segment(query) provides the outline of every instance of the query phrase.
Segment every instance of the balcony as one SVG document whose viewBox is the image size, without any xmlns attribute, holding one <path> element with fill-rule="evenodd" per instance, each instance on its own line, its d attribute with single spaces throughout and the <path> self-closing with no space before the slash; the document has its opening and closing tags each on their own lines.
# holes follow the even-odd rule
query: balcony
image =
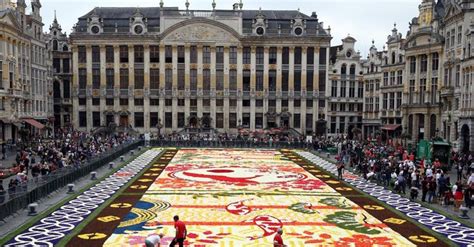
<svg viewBox="0 0 474 247">
<path fill-rule="evenodd" d="M 158 89 L 150 89 L 150 96 L 153 97 L 158 97 L 160 94 L 160 90 Z"/>
<path fill-rule="evenodd" d="M 114 89 L 109 89 L 111 88 L 107 89 L 106 90 L 106 96 L 109 97 L 113 97 L 114 95 Z"/>
<path fill-rule="evenodd" d="M 78 89 L 78 96 L 79 96 L 85 97 L 86 95 L 86 91 L 88 90 L 84 89 Z"/>
<path fill-rule="evenodd" d="M 8 89 L 8 93 L 11 94 L 9 95 L 15 98 L 21 98 L 23 97 L 23 93 L 22 90 L 18 89 Z"/>
</svg>

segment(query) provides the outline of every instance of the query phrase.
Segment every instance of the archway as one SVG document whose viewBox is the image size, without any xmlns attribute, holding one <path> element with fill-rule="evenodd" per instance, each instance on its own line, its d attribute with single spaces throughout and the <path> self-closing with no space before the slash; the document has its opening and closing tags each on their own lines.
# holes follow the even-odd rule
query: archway
<svg viewBox="0 0 474 247">
<path fill-rule="evenodd" d="M 468 125 L 463 125 L 461 129 L 461 138 L 462 152 L 465 153 L 471 152 L 470 151 L 470 131 Z"/>
</svg>

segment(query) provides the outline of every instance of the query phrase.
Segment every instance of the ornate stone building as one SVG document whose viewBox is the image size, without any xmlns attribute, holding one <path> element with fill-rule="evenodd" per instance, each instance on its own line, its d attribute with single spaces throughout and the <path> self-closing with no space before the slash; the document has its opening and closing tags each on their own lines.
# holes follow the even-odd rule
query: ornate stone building
<svg viewBox="0 0 474 247">
<path fill-rule="evenodd" d="M 446 1 L 444 8 L 443 30 L 443 34 L 445 38 L 444 55 L 445 59 L 443 64 L 444 72 L 444 83 L 441 93 L 443 108 L 443 112 L 441 121 L 443 137 L 448 141 L 454 144 L 454 148 L 459 148 L 463 151 L 472 151 L 474 148 L 470 141 L 473 141 L 471 129 L 473 127 L 470 120 L 473 116 L 469 108 L 471 108 L 470 100 L 472 93 L 471 80 L 472 66 L 471 58 L 473 54 L 471 50 L 472 41 L 469 34 L 474 30 L 472 29 L 474 14 L 474 4 L 469 1 Z"/>
<path fill-rule="evenodd" d="M 1 80 L 0 91 L 0 101 L 1 139 L 4 141 L 20 139 L 19 132 L 20 128 L 33 134 L 43 129 L 52 116 L 51 81 L 50 69 L 51 65 L 51 58 L 48 52 L 42 29 L 43 25 L 40 13 L 41 5 L 40 0 L 32 0 L 31 4 L 32 14 L 26 14 L 26 4 L 24 0 L 19 0 L 14 4 L 7 0 L 0 0 L 0 26 L 2 30 L 0 34 L 0 76 Z"/>
<path fill-rule="evenodd" d="M 69 41 L 66 33 L 62 32 L 62 29 L 57 20 L 56 15 L 49 29 L 49 32 L 47 36 L 48 42 L 48 46 L 53 58 L 52 62 L 53 68 L 53 88 L 54 110 L 54 127 L 56 128 L 71 125 L 71 115 L 73 111 L 72 106 L 71 94 L 72 78 L 72 53 L 69 47 Z"/>
<path fill-rule="evenodd" d="M 363 73 L 360 53 L 355 51 L 355 44 L 356 40 L 349 36 L 342 40 L 342 45 L 331 47 L 329 73 L 329 82 L 326 87 L 327 109 L 328 135 L 337 135 L 341 134 L 348 135 L 349 138 L 352 138 L 354 128 L 362 129 L 362 122 L 363 100 L 364 94 Z"/>
<path fill-rule="evenodd" d="M 395 25 L 390 36 L 389 34 L 386 44 L 387 50 L 384 52 L 382 66 L 382 80 L 380 92 L 381 100 L 381 117 L 382 131 L 389 137 L 395 138 L 400 136 L 402 129 L 402 112 L 401 108 L 403 100 L 403 85 L 406 84 L 405 75 L 405 52 L 403 48 L 405 40 L 402 38 L 402 34 L 399 33 Z"/>
<path fill-rule="evenodd" d="M 423 0 L 419 7 L 419 17 L 413 18 L 410 24 L 410 28 L 404 44 L 405 56 L 406 60 L 405 67 L 405 82 L 403 92 L 403 103 L 402 107 L 403 117 L 403 126 L 407 126 L 408 133 L 411 133 L 412 141 L 416 142 L 421 139 L 429 139 L 437 135 L 440 127 L 441 111 L 439 89 L 443 90 L 442 75 L 443 53 L 443 39 L 440 23 L 442 20 L 441 13 L 443 9 L 430 0 Z"/>
<path fill-rule="evenodd" d="M 129 126 L 140 132 L 156 132 L 158 126 L 168 133 L 195 126 L 215 128 L 222 132 L 236 132 L 239 128 L 258 129 L 287 126 L 302 133 L 314 131 L 318 118 L 324 118 L 324 105 L 330 41 L 330 31 L 325 29 L 315 14 L 308 16 L 298 11 L 256 10 L 242 10 L 242 4 L 235 4 L 231 10 L 217 10 L 214 3 L 212 10 L 191 10 L 188 3 L 186 9 L 181 10 L 176 7 L 167 7 L 161 2 L 159 8 L 96 8 L 79 19 L 70 38 L 73 55 L 73 113 L 72 118 L 74 126 L 84 130 L 89 130 L 114 123 L 120 126 Z"/>
<path fill-rule="evenodd" d="M 474 133 L 472 133 L 474 112 L 472 110 L 474 106 L 472 102 L 472 96 L 474 91 L 472 85 L 474 73 L 473 61 L 474 53 L 472 47 L 474 44 L 473 34 L 474 30 L 474 4 L 472 1 L 463 0 L 459 1 L 446 1 L 444 5 L 443 34 L 445 38 L 444 53 L 444 84 L 441 93 L 443 106 L 442 123 L 442 128 L 443 138 L 453 143 L 455 148 L 465 152 L 474 151 Z"/>
<path fill-rule="evenodd" d="M 380 115 L 381 110 L 380 103 L 380 96 L 382 76 L 382 68 L 381 70 L 382 63 L 383 51 L 381 52 L 378 51 L 373 42 L 371 47 L 367 59 L 363 60 L 364 83 L 364 94 L 363 125 L 363 134 L 364 138 L 375 138 L 378 131 L 380 131 L 381 125 L 382 123 Z"/>
</svg>

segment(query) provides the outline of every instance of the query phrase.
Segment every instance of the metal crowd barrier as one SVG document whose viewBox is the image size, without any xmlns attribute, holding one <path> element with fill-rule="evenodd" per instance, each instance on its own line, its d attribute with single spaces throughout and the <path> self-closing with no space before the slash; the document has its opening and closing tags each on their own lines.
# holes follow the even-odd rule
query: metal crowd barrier
<svg viewBox="0 0 474 247">
<path fill-rule="evenodd" d="M 223 141 L 217 140 L 213 141 L 199 140 L 166 140 L 154 139 L 156 140 L 151 140 L 150 144 L 153 146 L 168 147 L 199 147 L 222 148 L 277 148 L 275 149 L 284 148 L 294 148 L 298 149 L 305 148 L 309 148 L 305 142 L 286 142 L 282 141 L 276 142 L 257 142 L 241 140 Z"/>
<path fill-rule="evenodd" d="M 118 158 L 129 151 L 134 149 L 143 144 L 143 140 L 137 140 L 137 141 L 126 143 L 116 148 L 111 149 L 107 151 L 89 159 L 82 164 L 74 166 L 67 166 L 50 173 L 45 176 L 41 176 L 31 179 L 26 183 L 20 184 L 13 189 L 5 188 L 4 192 L 0 194 L 0 221 L 11 215 L 19 210 L 27 207 L 27 205 L 45 197 L 55 191 L 66 186 L 67 184 L 72 183 L 78 179 L 88 175 L 92 172 Z"/>
</svg>

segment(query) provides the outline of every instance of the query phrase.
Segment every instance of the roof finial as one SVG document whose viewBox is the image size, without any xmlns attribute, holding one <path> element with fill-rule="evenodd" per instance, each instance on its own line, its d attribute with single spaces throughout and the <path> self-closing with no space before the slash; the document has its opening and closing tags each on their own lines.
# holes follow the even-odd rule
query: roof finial
<svg viewBox="0 0 474 247">
<path fill-rule="evenodd" d="M 372 44 L 373 46 L 375 42 L 373 38 L 372 40 Z"/>
<path fill-rule="evenodd" d="M 57 22 L 56 10 L 54 10 L 54 21 Z"/>
<path fill-rule="evenodd" d="M 163 0 L 160 0 L 160 8 L 163 8 L 164 7 L 164 3 Z"/>
<path fill-rule="evenodd" d="M 212 5 L 213 10 L 215 10 L 216 5 L 215 0 L 213 0 Z"/>
<path fill-rule="evenodd" d="M 243 3 L 242 0 L 240 0 L 239 7 L 241 11 L 243 7 Z"/>
<path fill-rule="evenodd" d="M 397 25 L 395 21 L 394 23 L 394 27 L 395 29 Z"/>
<path fill-rule="evenodd" d="M 186 0 L 185 7 L 186 5 L 186 9 L 188 12 L 189 6 L 190 4 L 188 0 Z"/>
</svg>

